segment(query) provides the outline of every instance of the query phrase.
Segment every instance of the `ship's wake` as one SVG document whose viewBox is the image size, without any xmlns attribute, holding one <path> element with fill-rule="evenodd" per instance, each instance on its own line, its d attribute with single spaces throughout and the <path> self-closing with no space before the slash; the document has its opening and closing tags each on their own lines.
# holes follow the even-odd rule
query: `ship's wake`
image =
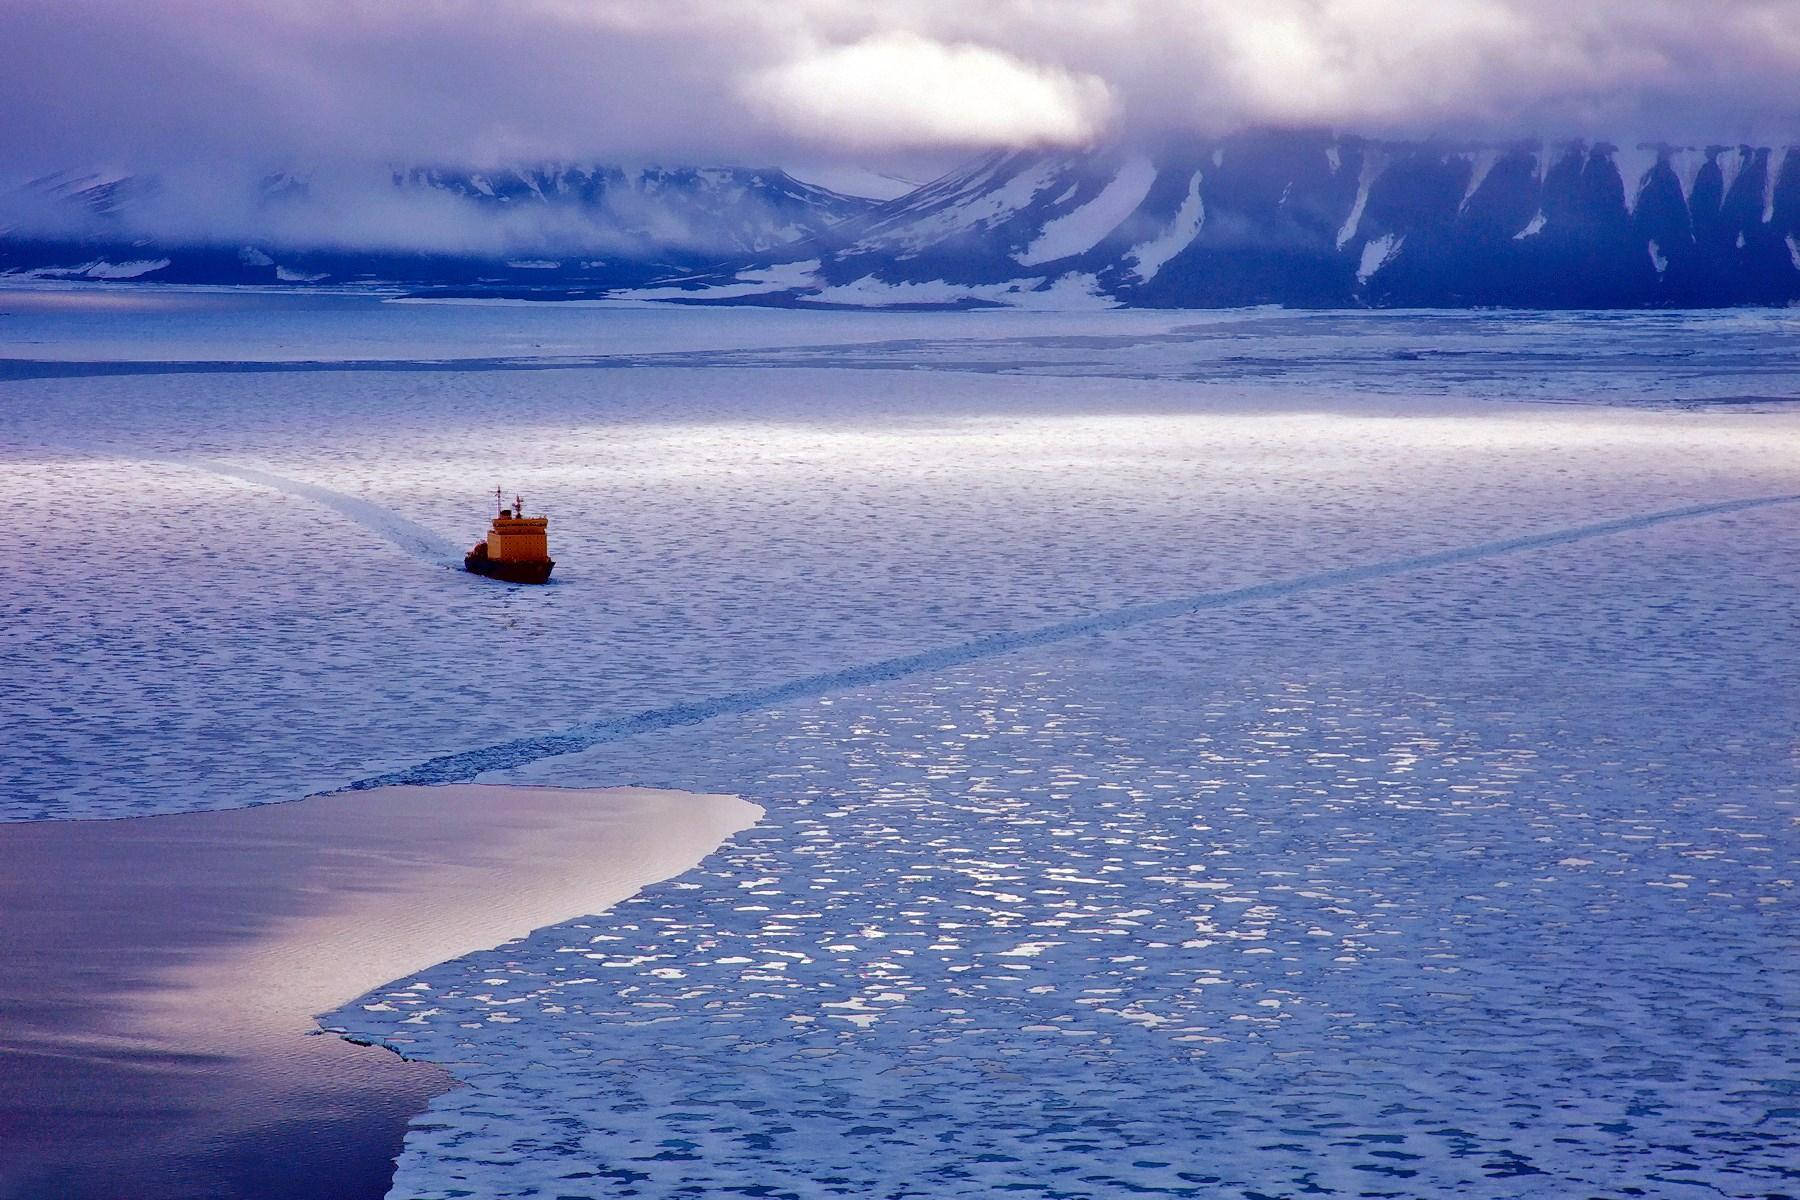
<svg viewBox="0 0 1800 1200">
<path fill-rule="evenodd" d="M 440 535 L 382 506 L 341 492 L 251 468 L 211 460 L 181 459 L 184 465 L 265 487 L 310 500 L 332 510 L 377 534 L 410 555 L 436 565 L 457 568 L 461 567 L 461 551 Z"/>
</svg>

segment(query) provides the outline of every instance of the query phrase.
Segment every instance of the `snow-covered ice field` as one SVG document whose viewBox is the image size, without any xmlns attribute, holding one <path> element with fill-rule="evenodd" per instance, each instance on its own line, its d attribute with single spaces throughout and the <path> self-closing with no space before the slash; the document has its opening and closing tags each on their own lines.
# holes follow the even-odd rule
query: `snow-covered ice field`
<svg viewBox="0 0 1800 1200">
<path fill-rule="evenodd" d="M 834 314 L 213 298 L 93 302 L 51 292 L 0 297 L 0 477 L 16 511 L 0 593 L 6 817 L 92 817 L 270 802 L 446 761 L 485 780 L 737 792 L 768 811 L 701 866 L 608 912 L 399 981 L 328 1019 L 467 1079 L 414 1124 L 396 1196 L 1800 1195 L 1800 671 L 1800 347 L 1789 313 L 1605 316 L 1236 313 Z M 496 483 L 551 512 L 555 584 L 511 590 L 446 567 L 480 531 Z M 1626 519 L 1734 500 L 1779 502 L 1634 524 Z"/>
</svg>

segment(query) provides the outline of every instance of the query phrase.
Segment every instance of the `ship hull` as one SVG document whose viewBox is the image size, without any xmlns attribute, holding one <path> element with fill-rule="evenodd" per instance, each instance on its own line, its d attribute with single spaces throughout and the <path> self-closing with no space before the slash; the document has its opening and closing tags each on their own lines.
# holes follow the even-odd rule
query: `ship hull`
<svg viewBox="0 0 1800 1200">
<path fill-rule="evenodd" d="M 465 556 L 465 568 L 470 572 L 511 583 L 528 584 L 543 584 L 548 582 L 554 565 L 554 560 L 511 562 L 490 559 L 484 556 L 470 554 Z"/>
</svg>

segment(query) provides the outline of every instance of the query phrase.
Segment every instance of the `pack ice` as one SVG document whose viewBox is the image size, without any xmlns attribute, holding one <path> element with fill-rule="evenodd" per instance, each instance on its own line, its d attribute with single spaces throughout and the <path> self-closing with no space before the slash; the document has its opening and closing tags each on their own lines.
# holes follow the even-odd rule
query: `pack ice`
<svg viewBox="0 0 1800 1200">
<path fill-rule="evenodd" d="M 1800 1132 L 1795 910 L 1800 516 L 1791 319 L 1781 314 L 1604 318 L 1489 314 L 704 314 L 383 305 L 351 344 L 331 313 L 263 329 L 259 364 L 126 375 L 16 367 L 0 383 L 0 473 L 32 506 L 1 582 L 7 817 L 104 816 L 283 799 L 498 745 L 531 744 L 483 780 L 736 792 L 767 811 L 698 867 L 601 913 L 395 981 L 325 1022 L 448 1066 L 465 1084 L 414 1121 L 395 1196 L 1769 1196 L 1794 1191 Z M 474 533 L 496 476 L 553 513 L 559 580 L 536 592 L 500 589 L 445 568 L 437 554 Z M 1105 614 L 1223 592 L 1232 601 L 1129 622 Z M 691 714 L 595 740 L 565 735 L 656 710 Z M 1006 633 L 1087 622 L 1064 636 L 941 655 Z M 103 330 L 115 363 L 142 329 L 123 313 Z M 323 361 L 283 364 L 279 342 L 311 333 Z M 80 357 L 50 323 L 36 331 L 65 367 Z M 894 659 L 913 664 L 863 679 L 845 669 Z"/>
</svg>

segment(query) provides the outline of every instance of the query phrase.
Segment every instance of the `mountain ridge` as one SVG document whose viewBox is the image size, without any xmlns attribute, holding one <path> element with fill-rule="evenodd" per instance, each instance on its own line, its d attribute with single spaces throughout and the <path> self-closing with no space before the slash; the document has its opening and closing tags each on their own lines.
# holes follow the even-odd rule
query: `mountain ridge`
<svg viewBox="0 0 1800 1200">
<path fill-rule="evenodd" d="M 350 180 L 291 170 L 263 175 L 235 197 L 237 230 L 223 231 L 192 223 L 185 234 L 156 231 L 177 205 L 157 178 L 112 171 L 66 171 L 34 179 L 0 200 L 0 276 L 188 283 L 313 284 L 368 282 L 510 286 L 578 283 L 594 287 L 617 287 L 772 249 L 870 208 L 876 202 L 803 182 L 776 168 L 551 163 L 483 170 L 437 166 L 398 167 Z"/>
<path fill-rule="evenodd" d="M 1237 305 L 1602 308 L 1788 304 L 1800 298 L 1800 151 L 1746 146 L 1619 148 L 1607 143 L 1520 144 L 1469 147 L 1266 135 L 1162 148 L 996 153 L 901 198 L 721 275 L 664 282 L 652 295 L 704 303 L 715 288 L 743 303 L 745 286 L 777 266 L 816 263 L 809 271 L 778 274 L 784 285 L 754 293 L 761 302 L 860 306 L 905 303 L 1034 305 L 1042 300 L 1142 307 L 1216 307 Z"/>
<path fill-rule="evenodd" d="M 454 215 L 487 242 L 475 250 L 410 251 L 254 242 L 185 246 L 117 234 L 155 187 L 117 172 L 65 173 L 40 186 L 90 210 L 89 237 L 50 244 L 0 234 L 0 271 L 43 278 L 302 284 L 384 281 L 443 294 L 829 307 L 1222 307 L 1244 305 L 1419 307 L 1629 308 L 1791 304 L 1800 301 L 1800 148 L 1515 141 L 1498 144 L 1380 141 L 1311 130 L 1076 149 L 995 151 L 891 200 L 845 196 L 772 169 L 548 165 L 491 171 L 422 167 L 392 171 L 391 195 L 428 202 L 418 211 Z M 316 201 L 314 183 L 291 173 L 263 180 L 257 210 L 275 226 Z"/>
</svg>

